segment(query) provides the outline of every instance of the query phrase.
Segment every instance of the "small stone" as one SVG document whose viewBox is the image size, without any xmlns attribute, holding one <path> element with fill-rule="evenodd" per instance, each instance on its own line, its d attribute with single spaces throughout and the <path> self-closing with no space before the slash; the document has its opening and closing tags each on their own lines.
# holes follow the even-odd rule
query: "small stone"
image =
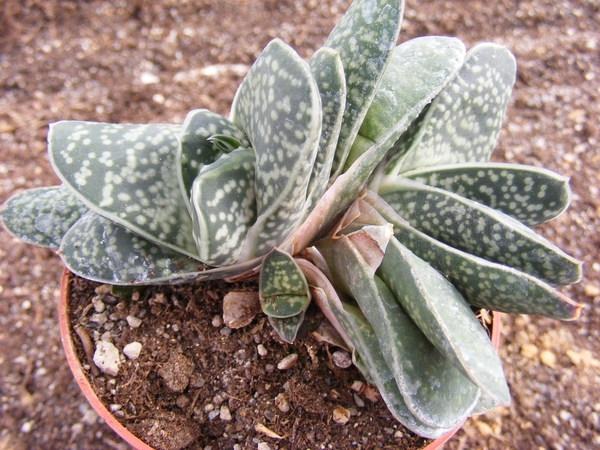
<svg viewBox="0 0 600 450">
<path fill-rule="evenodd" d="M 291 354 L 285 357 L 277 364 L 277 368 L 280 370 L 287 370 L 293 367 L 297 361 L 298 359 L 298 354 L 294 353 Z"/>
<path fill-rule="evenodd" d="M 215 405 L 211 403 L 208 403 L 204 405 L 204 411 L 206 412 L 210 412 L 214 410 L 215 410 Z"/>
<path fill-rule="evenodd" d="M 244 327 L 250 324 L 256 315 L 261 312 L 261 309 L 258 292 L 230 292 L 223 298 L 223 320 L 226 325 L 231 328 L 236 329 Z"/>
<path fill-rule="evenodd" d="M 287 400 L 284 394 L 279 394 L 275 399 L 275 404 L 281 412 L 285 413 L 289 412 L 290 408 L 289 402 Z"/>
<path fill-rule="evenodd" d="M 597 286 L 593 284 L 587 284 L 584 288 L 584 295 L 591 298 L 595 297 L 600 296 L 600 287 Z"/>
<path fill-rule="evenodd" d="M 340 350 L 335 352 L 334 352 L 332 356 L 334 364 L 338 367 L 344 369 L 348 368 L 352 365 L 352 361 L 351 357 L 349 353 L 345 351 Z"/>
<path fill-rule="evenodd" d="M 130 315 L 129 314 L 126 318 L 126 320 L 128 324 L 131 328 L 137 328 L 142 324 L 142 320 L 134 316 Z"/>
<path fill-rule="evenodd" d="M 526 343 L 521 347 L 521 351 L 520 354 L 525 358 L 529 359 L 533 358 L 538 355 L 539 351 L 538 347 L 535 345 L 530 343 Z"/>
<path fill-rule="evenodd" d="M 223 320 L 221 316 L 219 315 L 215 315 L 212 319 L 212 326 L 216 328 L 220 327 L 223 323 Z"/>
<path fill-rule="evenodd" d="M 266 364 L 265 367 L 265 371 L 268 373 L 270 373 L 274 371 L 275 367 L 274 365 L 270 364 Z"/>
<path fill-rule="evenodd" d="M 109 406 L 109 410 L 114 413 L 114 412 L 118 411 L 122 409 L 122 405 L 118 404 L 112 404 L 110 405 Z"/>
<path fill-rule="evenodd" d="M 263 357 L 267 355 L 268 353 L 267 349 L 265 348 L 263 344 L 259 344 L 257 347 L 258 354 Z"/>
<path fill-rule="evenodd" d="M 142 348 L 142 344 L 139 342 L 135 341 L 133 342 L 128 344 L 124 346 L 123 351 L 126 357 L 130 359 L 130 360 L 134 360 L 138 358 L 140 354 Z"/>
<path fill-rule="evenodd" d="M 404 434 L 400 431 L 399 430 L 394 433 L 394 438 L 403 438 L 404 436 Z"/>
<path fill-rule="evenodd" d="M 167 387 L 174 392 L 182 392 L 188 385 L 195 366 L 191 360 L 180 353 L 176 353 L 170 357 L 168 361 L 162 366 L 158 373 L 163 379 Z"/>
<path fill-rule="evenodd" d="M 91 316 L 90 321 L 93 322 L 100 324 L 102 324 L 106 323 L 108 319 L 106 314 L 104 313 L 96 313 Z"/>
<path fill-rule="evenodd" d="M 342 424 L 346 424 L 349 420 L 351 414 L 350 411 L 345 408 L 341 406 L 337 406 L 334 408 L 333 415 L 333 420 L 337 423 Z"/>
<path fill-rule="evenodd" d="M 357 407 L 361 408 L 365 407 L 365 403 L 363 399 L 356 393 L 353 394 L 354 401 Z"/>
<path fill-rule="evenodd" d="M 30 432 L 33 428 L 34 422 L 32 421 L 26 421 L 28 422 L 24 422 L 20 429 L 21 432 L 26 434 Z"/>
<path fill-rule="evenodd" d="M 228 327 L 224 327 L 219 330 L 219 333 L 224 336 L 228 336 L 231 335 L 232 331 L 232 329 Z"/>
<path fill-rule="evenodd" d="M 180 395 L 176 400 L 176 404 L 179 408 L 184 409 L 190 404 L 190 399 L 188 396 L 184 395 Z"/>
<path fill-rule="evenodd" d="M 492 427 L 488 424 L 482 421 L 477 420 L 473 420 L 473 422 L 478 431 L 484 436 L 489 436 L 494 434 Z"/>
<path fill-rule="evenodd" d="M 209 411 L 208 417 L 210 421 L 214 420 L 218 415 L 219 417 L 220 411 L 218 410 L 214 410 L 210 412 Z"/>
<path fill-rule="evenodd" d="M 364 383 L 363 382 L 359 380 L 355 380 L 352 384 L 350 388 L 356 392 L 360 392 L 364 385 Z"/>
<path fill-rule="evenodd" d="M 540 354 L 540 361 L 546 366 L 552 368 L 554 368 L 556 363 L 556 356 L 551 351 L 547 350 L 543 350 Z"/>
<path fill-rule="evenodd" d="M 222 405 L 220 408 L 219 415 L 220 419 L 224 421 L 231 421 L 232 419 L 231 413 L 227 405 Z"/>
<path fill-rule="evenodd" d="M 270 446 L 268 444 L 264 442 L 260 442 L 257 447 L 258 450 L 271 450 Z"/>
<path fill-rule="evenodd" d="M 110 342 L 106 341 L 100 341 L 96 343 L 96 349 L 93 358 L 94 363 L 102 372 L 112 376 L 116 376 L 118 372 L 120 362 L 118 349 Z"/>
</svg>

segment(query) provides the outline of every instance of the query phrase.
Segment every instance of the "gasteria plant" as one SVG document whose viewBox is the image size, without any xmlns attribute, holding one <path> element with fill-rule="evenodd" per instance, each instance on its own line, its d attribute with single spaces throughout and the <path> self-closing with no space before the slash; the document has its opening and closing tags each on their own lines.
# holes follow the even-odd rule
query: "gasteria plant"
<svg viewBox="0 0 600 450">
<path fill-rule="evenodd" d="M 50 125 L 49 156 L 62 185 L 23 192 L 7 201 L 1 213 L 6 228 L 26 242 L 56 249 L 68 269 L 85 278 L 115 285 L 179 283 L 212 279 L 240 279 L 258 275 L 261 306 L 284 341 L 295 341 L 311 299 L 315 301 L 352 351 L 354 363 L 378 389 L 393 415 L 408 428 L 425 437 L 438 437 L 470 416 L 509 402 L 509 393 L 500 362 L 473 310 L 477 308 L 569 320 L 577 317 L 581 307 L 551 287 L 577 282 L 581 277 L 581 264 L 529 229 L 561 214 L 571 201 L 567 179 L 543 169 L 488 162 L 497 139 L 515 78 L 515 59 L 506 48 L 485 42 L 467 51 L 457 38 L 424 36 L 396 46 L 404 7 L 402 0 L 355 0 L 325 43 L 307 63 L 279 39 L 271 42 L 257 59 L 235 95 L 229 119 L 203 109 L 191 111 L 182 125 L 124 125 L 70 121 Z"/>
</svg>

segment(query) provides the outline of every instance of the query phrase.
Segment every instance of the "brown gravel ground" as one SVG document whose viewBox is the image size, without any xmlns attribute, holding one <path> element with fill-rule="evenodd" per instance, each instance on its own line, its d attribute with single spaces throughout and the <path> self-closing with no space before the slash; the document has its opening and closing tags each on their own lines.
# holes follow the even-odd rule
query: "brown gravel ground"
<svg viewBox="0 0 600 450">
<path fill-rule="evenodd" d="M 535 317 L 512 317 L 504 320 L 502 356 L 513 397 L 512 405 L 469 422 L 446 447 L 453 449 L 600 449 L 600 263 L 599 259 L 600 185 L 600 119 L 600 1 L 550 0 L 484 2 L 479 0 L 408 0 L 402 40 L 424 34 L 456 35 L 470 45 L 487 39 L 506 45 L 516 54 L 519 66 L 518 79 L 495 159 L 542 166 L 572 178 L 573 202 L 567 213 L 538 231 L 586 264 L 582 283 L 560 290 L 586 306 L 578 322 L 562 323 Z M 241 76 L 269 40 L 277 36 L 295 47 L 303 57 L 309 57 L 345 10 L 349 0 L 284 0 L 110 1 L 5 0 L 0 15 L 0 202 L 22 189 L 58 183 L 47 161 L 45 141 L 48 123 L 64 118 L 116 122 L 181 122 L 189 109 L 204 107 L 225 115 Z M 55 308 L 62 263 L 49 251 L 24 245 L 0 230 L 0 449 L 84 449 L 127 448 L 89 409 L 73 381 L 61 351 Z"/>
</svg>

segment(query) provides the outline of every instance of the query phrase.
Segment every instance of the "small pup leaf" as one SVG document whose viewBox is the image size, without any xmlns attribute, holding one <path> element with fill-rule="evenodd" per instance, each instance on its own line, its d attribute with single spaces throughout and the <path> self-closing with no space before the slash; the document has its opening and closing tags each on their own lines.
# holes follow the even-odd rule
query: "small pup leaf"
<svg viewBox="0 0 600 450">
<path fill-rule="evenodd" d="M 42 246 L 57 250 L 64 235 L 68 230 L 88 209 L 68 188 L 61 186 L 40 188 L 25 191 L 11 197 L 4 203 L 0 216 L 6 229 L 23 241 L 30 244 Z"/>
<path fill-rule="evenodd" d="M 553 284 L 570 284 L 578 281 L 581 277 L 581 263 L 563 252 L 558 248 L 513 218 L 486 206 L 444 190 L 428 186 L 400 177 L 386 177 L 380 186 L 379 194 L 394 210 L 414 227 L 434 238 L 454 247 L 491 261 L 507 265 Z"/>
<path fill-rule="evenodd" d="M 191 193 L 192 215 L 194 226 L 193 232 L 201 261 L 212 266 L 231 265 L 237 261 L 249 228 L 253 225 L 256 219 L 256 207 L 254 183 L 255 156 L 253 150 L 240 147 L 230 153 L 222 155 L 218 160 L 203 167 L 194 182 Z"/>
<path fill-rule="evenodd" d="M 240 147 L 249 147 L 250 144 L 240 129 L 233 123 L 227 119 L 217 114 L 204 109 L 198 109 L 189 112 L 184 121 L 179 138 L 180 142 L 177 157 L 178 162 L 177 173 L 182 194 L 191 215 L 190 199 L 192 184 L 202 167 L 215 161 L 222 154 Z"/>
<path fill-rule="evenodd" d="M 88 208 L 151 241 L 194 258 L 198 257 L 192 234 L 192 223 L 179 187 L 176 162 L 179 145 L 178 138 L 181 125 L 121 125 L 101 123 L 70 121 L 62 121 L 51 125 L 49 135 L 49 154 L 54 170 L 64 183 L 69 186 L 78 197 Z"/>
<path fill-rule="evenodd" d="M 404 8 L 404 0 L 355 0 L 330 34 L 324 45 L 339 52 L 344 68 L 347 90 L 347 97 L 343 123 L 333 165 L 333 178 L 337 177 L 342 172 L 348 154 L 378 87 L 399 35 Z"/>
<path fill-rule="evenodd" d="M 427 167 L 403 173 L 402 176 L 421 183 L 449 191 L 502 212 L 531 227 L 548 221 L 560 215 L 570 205 L 571 195 L 567 178 L 545 169 L 522 165 L 499 163 L 467 163 L 463 164 Z"/>
<path fill-rule="evenodd" d="M 299 266 L 289 254 L 276 248 L 264 257 L 260 274 L 259 285 L 259 293 L 262 310 L 266 315 L 278 318 L 288 318 L 299 314 L 306 309 L 310 301 L 310 294 L 307 282 Z"/>
<path fill-rule="evenodd" d="M 514 56 L 505 48 L 496 44 L 484 43 L 476 46 L 467 53 L 464 64 L 456 76 L 433 101 L 431 105 L 424 113 L 424 117 L 415 123 L 395 145 L 391 152 L 401 156 L 394 167 L 387 170 L 387 174 L 396 174 L 425 166 L 488 161 L 498 138 L 516 75 L 516 64 Z"/>
<path fill-rule="evenodd" d="M 299 331 L 303 324 L 306 310 L 305 310 L 296 315 L 284 318 L 279 318 L 269 315 L 268 318 L 269 322 L 283 341 L 292 344 L 294 343 Z"/>
</svg>

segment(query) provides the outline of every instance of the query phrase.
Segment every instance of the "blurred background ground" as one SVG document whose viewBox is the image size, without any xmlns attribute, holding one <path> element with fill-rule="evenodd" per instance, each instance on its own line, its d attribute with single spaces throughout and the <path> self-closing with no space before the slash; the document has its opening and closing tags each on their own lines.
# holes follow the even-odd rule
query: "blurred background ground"
<svg viewBox="0 0 600 450">
<path fill-rule="evenodd" d="M 599 256 L 600 190 L 600 86 L 600 0 L 523 1 L 408 0 L 401 40 L 425 34 L 458 35 L 469 47 L 486 39 L 508 46 L 518 58 L 518 79 L 494 159 L 545 167 L 572 178 L 573 204 L 565 214 L 537 231 L 586 264 L 583 282 L 560 291 L 586 305 L 578 322 L 562 323 L 535 317 L 505 317 L 501 353 L 513 397 L 513 404 L 467 423 L 446 447 L 453 449 L 600 449 L 600 262 Z M 279 36 L 307 58 L 318 48 L 350 2 L 346 0 L 284 0 L 110 1 L 4 0 L 0 17 L 0 202 L 26 188 L 57 184 L 46 155 L 47 123 L 63 119 L 145 123 L 149 122 L 180 123 L 191 108 L 206 108 L 226 115 L 235 90 L 249 66 L 269 40 Z M 62 263 L 49 251 L 23 245 L 0 229 L 0 449 L 98 449 L 126 447 L 89 408 L 72 379 L 61 350 L 55 309 Z"/>
</svg>

